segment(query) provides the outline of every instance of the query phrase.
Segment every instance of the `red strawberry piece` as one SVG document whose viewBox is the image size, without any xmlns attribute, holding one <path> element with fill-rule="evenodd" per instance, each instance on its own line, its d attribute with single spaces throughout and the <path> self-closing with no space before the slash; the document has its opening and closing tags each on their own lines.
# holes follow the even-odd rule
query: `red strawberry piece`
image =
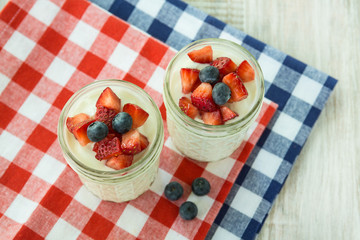
<svg viewBox="0 0 360 240">
<path fill-rule="evenodd" d="M 216 59 L 209 65 L 216 67 L 217 68 L 218 68 L 220 75 L 220 77 L 222 77 L 229 73 L 233 72 L 236 70 L 237 66 L 230 58 L 226 57 L 220 57 Z"/>
<path fill-rule="evenodd" d="M 110 89 L 112 88 L 107 87 L 101 94 L 98 99 L 96 103 L 96 107 L 98 108 L 102 106 L 103 107 L 114 110 L 114 111 L 119 112 L 120 112 L 121 108 L 121 101 L 119 97 Z"/>
<path fill-rule="evenodd" d="M 236 73 L 229 73 L 229 74 L 223 77 L 222 81 L 229 86 L 229 87 L 231 91 L 231 98 L 227 101 L 230 102 L 236 102 L 244 99 L 247 98 L 248 94 L 247 90 L 245 86 L 239 77 Z"/>
<path fill-rule="evenodd" d="M 95 119 L 98 121 L 104 122 L 108 127 L 110 132 L 112 129 L 112 121 L 114 117 L 115 117 L 118 112 L 118 111 L 111 109 L 108 108 L 103 106 L 98 106 L 95 115 Z"/>
<path fill-rule="evenodd" d="M 247 82 L 251 81 L 255 79 L 255 74 L 254 70 L 249 63 L 245 60 L 237 67 L 236 72 L 240 78 L 243 82 Z"/>
<path fill-rule="evenodd" d="M 94 119 L 90 118 L 87 114 L 81 113 L 79 114 L 78 114 L 73 117 L 68 117 L 66 121 L 66 124 L 68 129 L 74 136 L 77 140 L 81 146 L 83 146 L 87 145 L 90 141 L 87 135 L 87 128 L 91 123 L 95 121 Z"/>
<path fill-rule="evenodd" d="M 133 159 L 133 155 L 117 155 L 119 156 L 115 156 L 106 161 L 106 166 L 107 166 L 116 170 L 118 170 L 131 166 Z"/>
<path fill-rule="evenodd" d="M 121 145 L 122 151 L 125 154 L 134 155 L 140 152 L 144 149 L 146 148 L 149 143 L 146 137 L 139 132 L 138 130 L 134 129 L 133 129 L 128 132 L 122 135 L 122 141 Z"/>
<path fill-rule="evenodd" d="M 106 138 L 94 144 L 93 151 L 97 152 L 96 153 L 95 158 L 99 160 L 109 159 L 109 158 L 123 154 L 121 150 L 121 142 L 119 138 L 114 135 L 109 136 L 110 134 L 106 137 Z"/>
<path fill-rule="evenodd" d="M 222 125 L 224 123 L 222 118 L 221 113 L 219 109 L 215 110 L 217 111 L 209 112 L 201 112 L 201 117 L 205 124 L 214 125 Z"/>
<path fill-rule="evenodd" d="M 238 116 L 238 114 L 237 113 L 233 111 L 229 108 L 225 106 L 221 106 L 220 109 L 222 118 L 224 122 L 225 122 L 234 118 Z"/>
<path fill-rule="evenodd" d="M 199 109 L 201 111 L 210 112 L 214 111 L 218 108 L 214 101 L 213 102 L 212 93 L 212 87 L 210 83 L 201 83 L 193 92 L 191 95 L 191 100 L 193 105 Z"/>
<path fill-rule="evenodd" d="M 137 128 L 143 125 L 147 119 L 149 115 L 149 114 L 140 107 L 134 104 L 128 103 L 124 105 L 123 110 L 123 111 L 128 113 L 132 118 L 133 123 L 132 126 L 133 129 Z"/>
<path fill-rule="evenodd" d="M 195 89 L 194 87 L 197 83 L 201 83 L 200 82 L 199 76 L 200 70 L 197 69 L 183 68 L 180 71 L 181 80 L 182 88 L 182 92 L 185 94 L 189 93 Z"/>
<path fill-rule="evenodd" d="M 206 46 L 200 49 L 191 51 L 187 54 L 192 61 L 199 63 L 210 63 L 213 59 L 213 51 L 211 47 L 212 46 Z"/>
<path fill-rule="evenodd" d="M 186 97 L 181 97 L 183 98 L 179 99 L 179 106 L 182 111 L 188 116 L 193 119 L 199 114 L 199 112 L 197 108 L 193 105 L 190 99 Z"/>
</svg>

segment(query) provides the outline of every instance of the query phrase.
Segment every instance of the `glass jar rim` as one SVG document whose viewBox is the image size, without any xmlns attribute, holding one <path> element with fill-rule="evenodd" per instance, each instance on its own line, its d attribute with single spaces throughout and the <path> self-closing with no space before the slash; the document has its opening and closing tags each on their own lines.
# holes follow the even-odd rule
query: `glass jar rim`
<svg viewBox="0 0 360 240">
<path fill-rule="evenodd" d="M 69 163 L 70 166 L 75 167 L 77 171 L 94 178 L 103 177 L 113 178 L 120 177 L 124 178 L 128 177 L 144 168 L 148 165 L 150 165 L 156 155 L 158 149 L 162 147 L 164 132 L 161 114 L 158 107 L 152 98 L 145 90 L 134 84 L 125 80 L 113 79 L 106 79 L 104 80 L 97 80 L 81 88 L 71 96 L 64 106 L 61 112 L 58 124 L 58 128 L 57 130 L 59 143 L 64 154 L 74 162 L 75 166 Z M 73 103 L 80 98 L 81 95 L 90 89 L 100 87 L 107 87 L 110 86 L 120 86 L 127 87 L 140 93 L 144 99 L 147 99 L 154 111 L 156 119 L 156 130 L 154 142 L 148 146 L 149 148 L 143 157 L 130 166 L 126 168 L 118 170 L 108 171 L 95 169 L 88 166 L 79 160 L 70 150 L 65 140 L 64 133 L 65 123 L 67 115 Z"/>
<path fill-rule="evenodd" d="M 197 129 L 201 129 L 207 131 L 222 132 L 235 127 L 241 128 L 246 126 L 250 121 L 253 115 L 254 117 L 258 111 L 259 111 L 262 105 L 265 92 L 264 79 L 263 74 L 261 68 L 259 64 L 252 54 L 246 49 L 240 45 L 236 43 L 226 39 L 214 38 L 206 38 L 197 40 L 187 45 L 180 50 L 175 55 L 171 60 L 168 65 L 166 69 L 165 77 L 164 82 L 164 96 L 173 110 L 174 113 L 187 124 Z M 171 70 L 177 59 L 183 54 L 199 46 L 205 45 L 216 44 L 221 45 L 226 44 L 231 47 L 236 48 L 240 51 L 246 55 L 246 59 L 253 68 L 255 72 L 255 76 L 259 76 L 260 92 L 255 103 L 246 115 L 233 122 L 222 125 L 209 125 L 193 119 L 189 117 L 178 107 L 174 100 L 170 90 L 170 86 Z"/>
</svg>

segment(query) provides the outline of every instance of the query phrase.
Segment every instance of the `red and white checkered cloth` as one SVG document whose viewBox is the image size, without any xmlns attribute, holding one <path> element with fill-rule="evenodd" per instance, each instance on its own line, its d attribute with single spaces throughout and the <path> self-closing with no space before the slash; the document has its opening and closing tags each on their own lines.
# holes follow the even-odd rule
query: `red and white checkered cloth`
<svg viewBox="0 0 360 240">
<path fill-rule="evenodd" d="M 266 100 L 256 124 L 251 130 L 248 138 L 231 157 L 220 162 L 207 164 L 189 160 L 175 152 L 165 127 L 165 143 L 161 156 L 159 174 L 150 190 L 135 200 L 120 204 L 100 200 L 89 192 L 81 183 L 75 172 L 66 164 L 57 140 L 56 129 L 61 109 L 69 97 L 81 87 L 97 79 L 117 78 L 130 81 L 145 89 L 153 98 L 159 107 L 165 122 L 165 109 L 162 98 L 162 86 L 165 69 L 169 61 L 174 55 L 174 51 L 167 46 L 94 5 L 82 0 L 63 1 L 31 0 L 12 0 L 0 14 L 0 195 L 0 239 L 90 239 L 203 239 L 213 222 L 243 165 L 276 109 L 276 104 Z M 180 182 L 184 188 L 184 196 L 179 200 L 170 203 L 163 195 L 164 185 L 173 180 Z M 207 196 L 197 197 L 191 193 L 191 181 L 200 175 L 211 181 L 211 191 Z M 195 202 L 199 209 L 198 217 L 190 221 L 183 221 L 178 214 L 179 206 L 187 199 Z"/>
</svg>

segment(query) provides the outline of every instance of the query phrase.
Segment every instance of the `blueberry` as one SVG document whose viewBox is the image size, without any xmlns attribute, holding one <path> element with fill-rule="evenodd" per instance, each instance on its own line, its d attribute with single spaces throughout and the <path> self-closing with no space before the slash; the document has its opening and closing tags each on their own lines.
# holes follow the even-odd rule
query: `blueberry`
<svg viewBox="0 0 360 240">
<path fill-rule="evenodd" d="M 192 183 L 192 191 L 193 191 L 195 195 L 202 196 L 207 194 L 208 193 L 209 193 L 211 186 L 210 188 L 210 184 L 205 178 L 201 177 L 198 177 L 200 178 L 196 178 Z"/>
<path fill-rule="evenodd" d="M 212 97 L 214 101 L 217 105 L 222 105 L 224 104 L 230 99 L 231 95 L 231 91 L 229 87 L 224 83 L 222 82 L 218 82 L 220 83 L 216 83 L 212 91 Z"/>
<path fill-rule="evenodd" d="M 216 67 L 212 66 L 207 66 L 201 70 L 199 74 L 199 78 L 201 82 L 205 82 L 207 83 L 214 84 L 219 81 L 220 77 L 219 71 Z"/>
<path fill-rule="evenodd" d="M 180 206 L 179 212 L 181 217 L 185 220 L 190 220 L 194 219 L 197 215 L 198 211 L 197 207 L 193 202 L 187 201 Z"/>
<path fill-rule="evenodd" d="M 183 187 L 177 182 L 170 182 L 170 183 L 166 185 L 164 194 L 168 199 L 173 201 L 177 200 L 182 196 L 183 192 Z"/>
<path fill-rule="evenodd" d="M 126 112 L 121 112 L 117 114 L 112 121 L 112 128 L 117 132 L 122 134 L 127 132 L 131 129 L 133 121 L 131 116 Z"/>
<path fill-rule="evenodd" d="M 102 122 L 98 121 L 96 121 L 92 123 L 87 127 L 87 135 L 90 141 L 94 142 L 98 142 L 104 139 L 108 134 L 109 130 L 106 124 Z"/>
</svg>

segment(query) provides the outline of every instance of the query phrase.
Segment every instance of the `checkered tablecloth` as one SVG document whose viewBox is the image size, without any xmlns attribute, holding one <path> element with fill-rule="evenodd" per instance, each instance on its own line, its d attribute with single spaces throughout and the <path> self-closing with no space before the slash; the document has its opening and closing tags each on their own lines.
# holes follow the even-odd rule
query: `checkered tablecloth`
<svg viewBox="0 0 360 240">
<path fill-rule="evenodd" d="M 65 162 L 57 139 L 56 130 L 61 110 L 68 98 L 81 87 L 98 79 L 116 78 L 126 80 L 137 84 L 150 94 L 160 109 L 165 123 L 165 109 L 162 98 L 162 85 L 166 66 L 175 53 L 173 49 L 126 22 L 117 18 L 95 5 L 83 0 L 31 0 L 27 1 L 12 0 L 0 14 L 0 230 L 0 239 L 106 239 L 203 239 L 209 231 L 240 171 L 276 110 L 277 105 L 266 98 L 258 119 L 242 144 L 229 158 L 219 162 L 206 164 L 187 159 L 177 153 L 165 128 L 165 143 L 161 156 L 159 173 L 150 190 L 135 200 L 120 204 L 100 200 L 89 192 L 81 183 L 77 175 Z M 184 196 L 179 200 L 170 203 L 163 195 L 164 186 L 175 179 L 184 186 Z M 193 179 L 200 176 L 207 178 L 212 185 L 211 192 L 206 196 L 198 197 L 191 193 L 190 185 Z M 194 201 L 198 205 L 199 213 L 196 219 L 189 221 L 182 220 L 178 214 L 179 206 L 186 200 Z"/>
<path fill-rule="evenodd" d="M 194 7 L 178 0 L 155 0 L 151 1 L 143 0 L 90 0 L 100 6 L 174 48 L 178 50 L 188 43 L 201 38 L 216 37 L 229 39 L 241 44 L 251 52 L 259 62 L 264 74 L 266 90 L 265 97 L 278 104 L 279 108 L 243 168 L 209 232 L 207 239 L 254 239 L 260 230 L 277 195 L 280 191 L 294 163 L 336 84 L 337 80 L 290 56 L 209 15 Z"/>
</svg>

